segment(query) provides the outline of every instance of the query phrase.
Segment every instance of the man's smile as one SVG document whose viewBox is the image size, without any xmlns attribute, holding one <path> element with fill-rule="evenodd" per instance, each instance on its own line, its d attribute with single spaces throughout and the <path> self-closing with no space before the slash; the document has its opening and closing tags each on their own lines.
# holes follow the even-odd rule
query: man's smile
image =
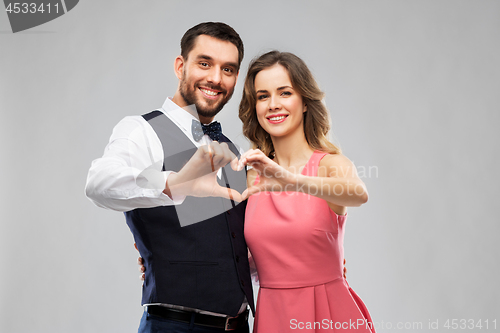
<svg viewBox="0 0 500 333">
<path fill-rule="evenodd" d="M 218 95 L 223 94 L 221 93 L 223 92 L 219 91 L 204 87 L 199 87 L 198 89 L 201 91 L 204 96 L 210 99 L 216 99 Z"/>
</svg>

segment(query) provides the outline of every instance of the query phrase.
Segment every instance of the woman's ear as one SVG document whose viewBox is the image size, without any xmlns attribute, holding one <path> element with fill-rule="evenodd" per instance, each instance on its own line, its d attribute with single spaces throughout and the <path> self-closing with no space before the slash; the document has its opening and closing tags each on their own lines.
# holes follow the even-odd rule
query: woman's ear
<svg viewBox="0 0 500 333">
<path fill-rule="evenodd" d="M 307 104 L 304 104 L 303 111 L 304 114 L 307 110 Z"/>
</svg>

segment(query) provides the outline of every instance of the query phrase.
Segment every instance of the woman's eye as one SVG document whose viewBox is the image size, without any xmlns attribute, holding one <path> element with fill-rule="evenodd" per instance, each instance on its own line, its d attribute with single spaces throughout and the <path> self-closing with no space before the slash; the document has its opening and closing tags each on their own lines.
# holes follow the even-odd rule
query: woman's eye
<svg viewBox="0 0 500 333">
<path fill-rule="evenodd" d="M 259 100 L 262 100 L 268 97 L 267 96 L 267 95 L 262 94 L 262 95 L 257 96 L 258 101 Z"/>
<path fill-rule="evenodd" d="M 284 91 L 283 93 L 282 91 L 282 95 L 287 96 L 291 96 L 292 94 L 292 93 L 288 91 Z"/>
</svg>

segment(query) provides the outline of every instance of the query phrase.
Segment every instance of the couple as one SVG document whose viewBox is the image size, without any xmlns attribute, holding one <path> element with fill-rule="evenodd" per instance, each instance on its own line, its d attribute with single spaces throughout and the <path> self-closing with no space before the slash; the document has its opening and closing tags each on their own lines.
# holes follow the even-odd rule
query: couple
<svg viewBox="0 0 500 333">
<path fill-rule="evenodd" d="M 243 56 L 243 44 L 238 34 L 226 24 L 206 22 L 189 29 L 181 39 L 181 55 L 175 59 L 174 67 L 179 83 L 176 93 L 166 100 L 162 108 L 141 116 L 125 117 L 115 128 L 103 156 L 93 162 L 87 179 L 86 194 L 98 206 L 124 212 L 145 266 L 142 304 L 146 306 L 138 332 L 248 332 L 248 306 L 255 315 L 254 333 L 285 332 L 305 329 L 309 331 L 340 331 L 373 332 L 369 314 L 359 297 L 351 290 L 342 275 L 343 235 L 347 206 L 358 206 L 367 201 L 367 193 L 352 164 L 326 137 L 329 128 L 328 113 L 321 101 L 322 94 L 305 64 L 295 55 L 275 51 L 264 54 L 250 64 L 239 112 L 245 134 L 256 148 L 243 154 L 221 132 L 220 124 L 212 120 L 232 96 Z M 257 268 L 261 285 L 257 307 L 254 306 L 247 245 Z M 254 168 L 245 173 L 247 164 Z"/>
</svg>

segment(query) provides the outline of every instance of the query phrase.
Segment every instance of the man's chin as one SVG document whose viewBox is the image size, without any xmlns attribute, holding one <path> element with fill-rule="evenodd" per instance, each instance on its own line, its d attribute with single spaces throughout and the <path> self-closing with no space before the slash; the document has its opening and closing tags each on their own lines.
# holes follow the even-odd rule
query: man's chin
<svg viewBox="0 0 500 333">
<path fill-rule="evenodd" d="M 213 110 L 215 111 L 209 110 L 203 110 L 197 109 L 198 115 L 200 117 L 208 118 L 212 118 L 216 116 L 220 111 L 221 110 Z"/>
<path fill-rule="evenodd" d="M 213 117 L 218 114 L 221 110 L 224 104 L 225 103 L 219 102 L 218 103 L 211 105 L 196 105 L 196 108 L 199 116 L 210 118 Z"/>
</svg>

